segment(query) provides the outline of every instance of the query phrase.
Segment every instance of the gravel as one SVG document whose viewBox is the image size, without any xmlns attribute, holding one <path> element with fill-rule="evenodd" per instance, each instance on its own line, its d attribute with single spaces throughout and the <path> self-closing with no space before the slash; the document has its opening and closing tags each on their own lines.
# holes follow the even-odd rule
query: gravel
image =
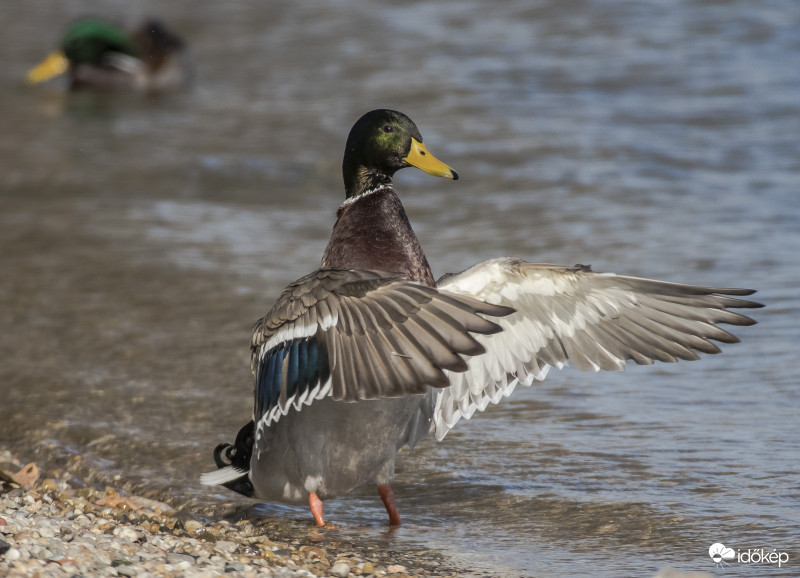
<svg viewBox="0 0 800 578">
<path fill-rule="evenodd" d="M 14 476 L 22 471 L 21 465 L 8 451 L 0 450 L 0 576 L 25 577 L 122 576 L 144 578 L 167 576 L 212 577 L 384 576 L 431 575 L 430 570 L 410 571 L 404 566 L 388 562 L 385 555 L 371 558 L 369 552 L 348 551 L 332 536 L 330 542 L 318 541 L 313 545 L 272 540 L 262 528 L 255 528 L 246 520 L 234 523 L 223 520 L 197 520 L 177 511 L 167 504 L 141 496 L 128 495 L 113 487 L 97 488 L 87 487 L 70 475 L 60 479 L 56 473 L 35 481 L 31 475 L 14 480 Z"/>
</svg>

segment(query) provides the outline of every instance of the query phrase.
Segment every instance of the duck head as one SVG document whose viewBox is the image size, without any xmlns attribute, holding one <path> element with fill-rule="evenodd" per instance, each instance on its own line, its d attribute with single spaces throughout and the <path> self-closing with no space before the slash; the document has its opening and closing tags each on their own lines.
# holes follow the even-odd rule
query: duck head
<svg viewBox="0 0 800 578">
<path fill-rule="evenodd" d="M 397 111 L 378 109 L 365 114 L 355 124 L 351 130 L 346 143 L 343 165 L 343 174 L 346 194 L 347 198 L 352 198 L 374 189 L 391 184 L 391 178 L 397 170 L 410 166 L 416 167 L 430 174 L 455 180 L 459 177 L 454 170 L 431 154 L 423 143 L 422 136 L 413 121 L 407 116 Z"/>
<path fill-rule="evenodd" d="M 52 53 L 41 63 L 29 71 L 26 77 L 26 83 L 33 84 L 43 82 L 83 65 L 101 67 L 108 64 L 109 55 L 122 55 L 133 58 L 138 57 L 138 50 L 131 38 L 123 29 L 113 24 L 100 20 L 91 18 L 78 21 L 69 28 L 62 39 L 60 49 Z"/>
</svg>

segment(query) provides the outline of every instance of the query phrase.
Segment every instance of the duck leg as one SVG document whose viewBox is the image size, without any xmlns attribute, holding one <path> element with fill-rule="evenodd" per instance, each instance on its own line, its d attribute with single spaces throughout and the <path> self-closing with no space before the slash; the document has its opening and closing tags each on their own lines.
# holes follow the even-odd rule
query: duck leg
<svg viewBox="0 0 800 578">
<path fill-rule="evenodd" d="M 389 515 L 389 526 L 399 526 L 402 524 L 400 516 L 396 505 L 393 491 L 389 483 L 378 485 L 378 491 L 381 498 Z"/>
<path fill-rule="evenodd" d="M 320 527 L 324 527 L 325 523 L 323 517 L 323 505 L 321 500 L 316 494 L 312 492 L 309 496 L 309 500 L 310 508 L 315 520 L 316 524 Z"/>
</svg>

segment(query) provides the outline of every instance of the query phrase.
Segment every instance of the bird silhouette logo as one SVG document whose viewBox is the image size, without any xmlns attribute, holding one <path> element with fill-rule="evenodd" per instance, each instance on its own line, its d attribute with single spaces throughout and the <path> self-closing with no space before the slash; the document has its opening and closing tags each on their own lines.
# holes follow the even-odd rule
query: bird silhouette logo
<svg viewBox="0 0 800 578">
<path fill-rule="evenodd" d="M 715 566 L 722 568 L 724 566 L 729 566 L 728 560 L 733 560 L 736 555 L 734 550 L 721 543 L 714 543 L 709 548 L 709 555 L 712 559 Z"/>
</svg>

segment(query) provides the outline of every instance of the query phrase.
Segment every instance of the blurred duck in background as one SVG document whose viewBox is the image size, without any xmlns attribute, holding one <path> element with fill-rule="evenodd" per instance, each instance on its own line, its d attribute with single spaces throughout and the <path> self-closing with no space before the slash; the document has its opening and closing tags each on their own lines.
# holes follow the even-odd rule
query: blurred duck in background
<svg viewBox="0 0 800 578">
<path fill-rule="evenodd" d="M 131 90 L 154 91 L 176 88 L 186 84 L 191 78 L 191 65 L 184 41 L 166 28 L 158 19 L 148 19 L 130 33 L 114 24 L 95 18 L 87 18 L 74 23 L 67 31 L 61 41 L 60 48 L 28 72 L 25 81 L 30 85 L 41 83 L 64 74 L 69 76 L 70 90 Z"/>
</svg>

